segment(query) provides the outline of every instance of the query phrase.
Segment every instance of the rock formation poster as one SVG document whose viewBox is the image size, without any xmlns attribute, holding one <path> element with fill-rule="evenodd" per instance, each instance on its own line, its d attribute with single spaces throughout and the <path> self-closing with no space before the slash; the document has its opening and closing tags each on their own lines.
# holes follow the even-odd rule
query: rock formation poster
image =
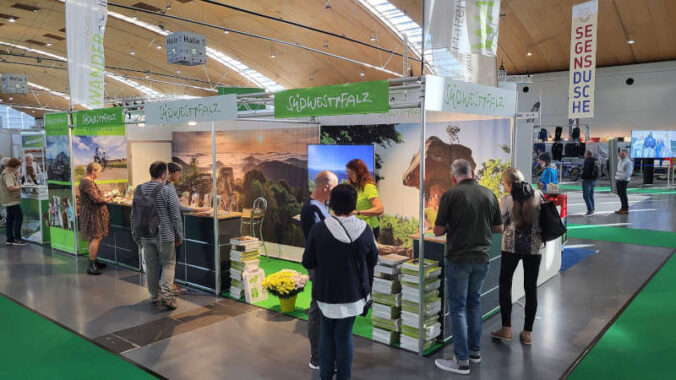
<svg viewBox="0 0 676 380">
<path fill-rule="evenodd" d="M 410 247 L 412 243 L 408 236 L 418 232 L 419 202 L 420 124 L 416 123 L 340 126 L 322 126 L 322 144 L 376 144 L 376 174 L 380 196 L 385 208 L 385 213 L 381 218 L 381 234 L 379 244 Z M 450 165 L 454 159 L 463 158 L 469 160 L 475 170 L 478 181 L 499 195 L 503 192 L 500 179 L 501 171 L 509 166 L 510 127 L 508 120 L 473 121 L 429 123 L 426 130 L 425 219 L 427 228 L 433 226 L 436 216 L 441 195 L 453 186 L 450 176 Z"/>
<path fill-rule="evenodd" d="M 263 225 L 263 238 L 268 242 L 299 247 L 305 246 L 300 224 L 292 218 L 299 214 L 304 200 L 308 195 L 308 178 L 307 145 L 319 143 L 319 131 L 317 126 L 306 127 L 216 131 L 216 178 L 219 209 L 232 212 L 238 212 L 245 208 L 252 208 L 254 201 L 262 196 L 268 204 Z M 203 195 L 212 193 L 212 179 L 211 132 L 173 132 L 172 159 L 183 167 L 182 181 L 176 189 L 185 197 L 201 199 L 201 205 L 210 198 Z"/>
</svg>

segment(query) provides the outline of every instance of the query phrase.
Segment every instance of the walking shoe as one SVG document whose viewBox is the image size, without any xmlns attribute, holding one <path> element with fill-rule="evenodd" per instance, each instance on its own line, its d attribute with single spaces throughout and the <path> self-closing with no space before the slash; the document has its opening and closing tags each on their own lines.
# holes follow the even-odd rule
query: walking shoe
<svg viewBox="0 0 676 380">
<path fill-rule="evenodd" d="M 594 212 L 593 211 L 589 211 L 584 215 L 586 216 L 590 216 L 594 215 Z"/>
<path fill-rule="evenodd" d="M 175 298 L 172 297 L 171 299 L 161 299 L 160 304 L 161 306 L 165 307 L 169 310 L 174 310 L 177 308 L 177 304 Z"/>
<path fill-rule="evenodd" d="M 6 241 L 6 246 L 14 246 L 15 244 L 15 242 L 13 241 Z"/>
<path fill-rule="evenodd" d="M 473 363 L 477 363 L 477 364 L 481 362 L 481 357 L 480 352 L 469 351 L 469 361 Z"/>
<path fill-rule="evenodd" d="M 102 273 L 96 265 L 96 261 L 94 260 L 89 260 L 89 263 L 87 269 L 87 273 L 91 275 L 98 275 L 102 274 Z"/>
<path fill-rule="evenodd" d="M 17 246 L 28 246 L 29 244 L 28 242 L 21 240 L 16 240 L 18 241 L 14 241 L 12 245 Z"/>
<path fill-rule="evenodd" d="M 497 339 L 504 341 L 510 341 L 513 339 L 512 338 L 511 334 L 506 334 L 503 329 L 498 330 L 490 332 L 491 337 Z"/>
<path fill-rule="evenodd" d="M 439 368 L 445 371 L 466 375 L 470 374 L 469 360 L 456 361 L 458 360 L 454 357 L 447 359 L 435 359 L 435 365 Z"/>
<path fill-rule="evenodd" d="M 174 283 L 173 285 L 172 283 L 172 291 L 173 295 L 180 295 L 187 294 L 187 292 L 188 292 L 186 288 L 183 288 L 179 286 Z"/>
<path fill-rule="evenodd" d="M 628 214 L 628 210 L 622 209 L 615 211 L 616 214 L 624 215 Z"/>
<path fill-rule="evenodd" d="M 525 344 L 526 345 L 531 345 L 532 343 L 532 338 L 530 334 L 527 335 L 525 331 L 523 332 L 521 332 L 519 336 L 521 343 Z"/>
<path fill-rule="evenodd" d="M 151 299 L 150 299 L 152 306 L 157 307 L 159 307 L 161 303 L 161 300 L 159 296 L 153 297 L 151 295 Z"/>
<path fill-rule="evenodd" d="M 308 365 L 310 369 L 315 370 L 319 370 L 319 357 L 316 355 L 311 355 L 310 361 Z"/>
</svg>

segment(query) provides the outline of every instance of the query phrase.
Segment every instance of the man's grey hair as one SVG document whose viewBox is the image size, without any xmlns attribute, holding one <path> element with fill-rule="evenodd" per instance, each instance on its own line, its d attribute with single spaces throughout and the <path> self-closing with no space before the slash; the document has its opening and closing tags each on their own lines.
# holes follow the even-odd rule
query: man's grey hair
<svg viewBox="0 0 676 380">
<path fill-rule="evenodd" d="M 324 185 L 334 183 L 332 184 L 337 185 L 338 181 L 338 180 L 337 176 L 333 172 L 326 170 L 324 170 L 317 175 L 315 179 L 315 186 L 319 187 Z"/>
<path fill-rule="evenodd" d="M 29 159 L 34 159 L 34 158 L 33 154 L 29 153 L 28 153 L 24 155 L 26 156 L 25 157 L 26 159 L 31 158 Z"/>
<path fill-rule="evenodd" d="M 466 177 L 471 175 L 472 171 L 471 165 L 468 160 L 462 159 L 456 159 L 451 166 L 451 175 L 456 178 Z"/>
</svg>

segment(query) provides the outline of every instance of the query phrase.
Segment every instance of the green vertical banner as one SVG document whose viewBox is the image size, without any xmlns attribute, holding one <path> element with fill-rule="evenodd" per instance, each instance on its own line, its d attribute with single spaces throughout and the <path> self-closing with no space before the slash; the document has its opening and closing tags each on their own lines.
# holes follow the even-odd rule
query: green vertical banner
<svg viewBox="0 0 676 380">
<path fill-rule="evenodd" d="M 79 210 L 80 204 L 79 183 L 86 173 L 87 166 L 93 162 L 98 163 L 102 168 L 96 183 L 105 196 L 121 196 L 126 193 L 128 182 L 127 143 L 123 110 L 117 107 L 92 110 L 80 111 L 74 115 L 75 128 L 73 129 L 72 148 L 74 183 L 76 187 L 76 203 Z M 80 242 L 80 253 L 86 253 L 87 242 Z M 82 225 L 79 220 L 78 225 L 81 231 Z"/>
<path fill-rule="evenodd" d="M 285 118 L 355 114 L 384 113 L 389 111 L 389 85 L 387 81 L 369 81 L 356 83 L 289 90 L 275 93 L 274 103 L 275 109 L 275 118 Z"/>
<path fill-rule="evenodd" d="M 68 133 L 69 127 L 68 113 L 44 114 L 46 140 L 46 159 L 48 178 L 48 200 L 44 206 L 46 213 L 44 221 L 50 232 L 50 243 L 52 248 L 69 253 L 75 254 L 74 213 L 74 204 L 72 194 L 71 161 L 71 151 Z"/>
<path fill-rule="evenodd" d="M 241 94 L 262 93 L 267 91 L 261 88 L 234 87 L 233 87 L 217 87 L 218 95 Z M 266 108 L 265 104 L 248 103 L 238 104 L 238 111 L 246 111 L 261 110 Z"/>
</svg>

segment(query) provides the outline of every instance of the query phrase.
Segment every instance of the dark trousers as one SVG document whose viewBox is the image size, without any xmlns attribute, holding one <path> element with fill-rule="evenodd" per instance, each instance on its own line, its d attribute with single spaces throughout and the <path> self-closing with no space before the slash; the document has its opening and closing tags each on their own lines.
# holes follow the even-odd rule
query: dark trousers
<svg viewBox="0 0 676 380">
<path fill-rule="evenodd" d="M 321 320 L 320 349 L 320 376 L 321 380 L 328 380 L 333 379 L 334 371 L 334 365 L 337 370 L 336 375 L 336 380 L 347 380 L 351 378 L 351 367 L 353 359 L 353 341 L 352 334 L 355 317 L 350 317 L 342 319 L 330 319 L 322 315 Z"/>
<path fill-rule="evenodd" d="M 7 242 L 21 241 L 21 233 L 23 218 L 23 216 L 20 205 L 15 205 L 11 206 L 7 206 L 6 231 L 7 238 Z"/>
<path fill-rule="evenodd" d="M 321 320 L 321 312 L 319 308 L 316 300 L 313 295 L 308 313 L 308 337 L 310 342 L 311 352 L 311 357 L 318 357 L 319 355 L 320 332 Z M 314 283 L 314 269 L 309 271 L 310 276 L 310 280 Z"/>
<path fill-rule="evenodd" d="M 621 203 L 621 209 L 624 210 L 628 210 L 629 206 L 628 205 L 627 191 L 628 181 L 618 180 L 616 182 L 617 193 L 620 199 Z"/>
<path fill-rule="evenodd" d="M 596 184 L 596 180 L 583 180 L 582 184 L 583 194 L 583 198 L 586 204 L 587 210 L 588 212 L 592 212 L 595 210 L 594 197 L 594 189 Z"/>
<path fill-rule="evenodd" d="M 524 276 L 524 286 L 526 302 L 525 309 L 525 317 L 524 330 L 528 331 L 532 331 L 537 308 L 537 280 L 542 256 L 538 254 L 522 255 L 503 251 L 501 255 L 501 265 L 499 279 L 499 300 L 501 312 L 502 325 L 506 327 L 511 327 L 512 292 L 511 294 L 513 274 L 520 260 L 523 260 Z"/>
</svg>

